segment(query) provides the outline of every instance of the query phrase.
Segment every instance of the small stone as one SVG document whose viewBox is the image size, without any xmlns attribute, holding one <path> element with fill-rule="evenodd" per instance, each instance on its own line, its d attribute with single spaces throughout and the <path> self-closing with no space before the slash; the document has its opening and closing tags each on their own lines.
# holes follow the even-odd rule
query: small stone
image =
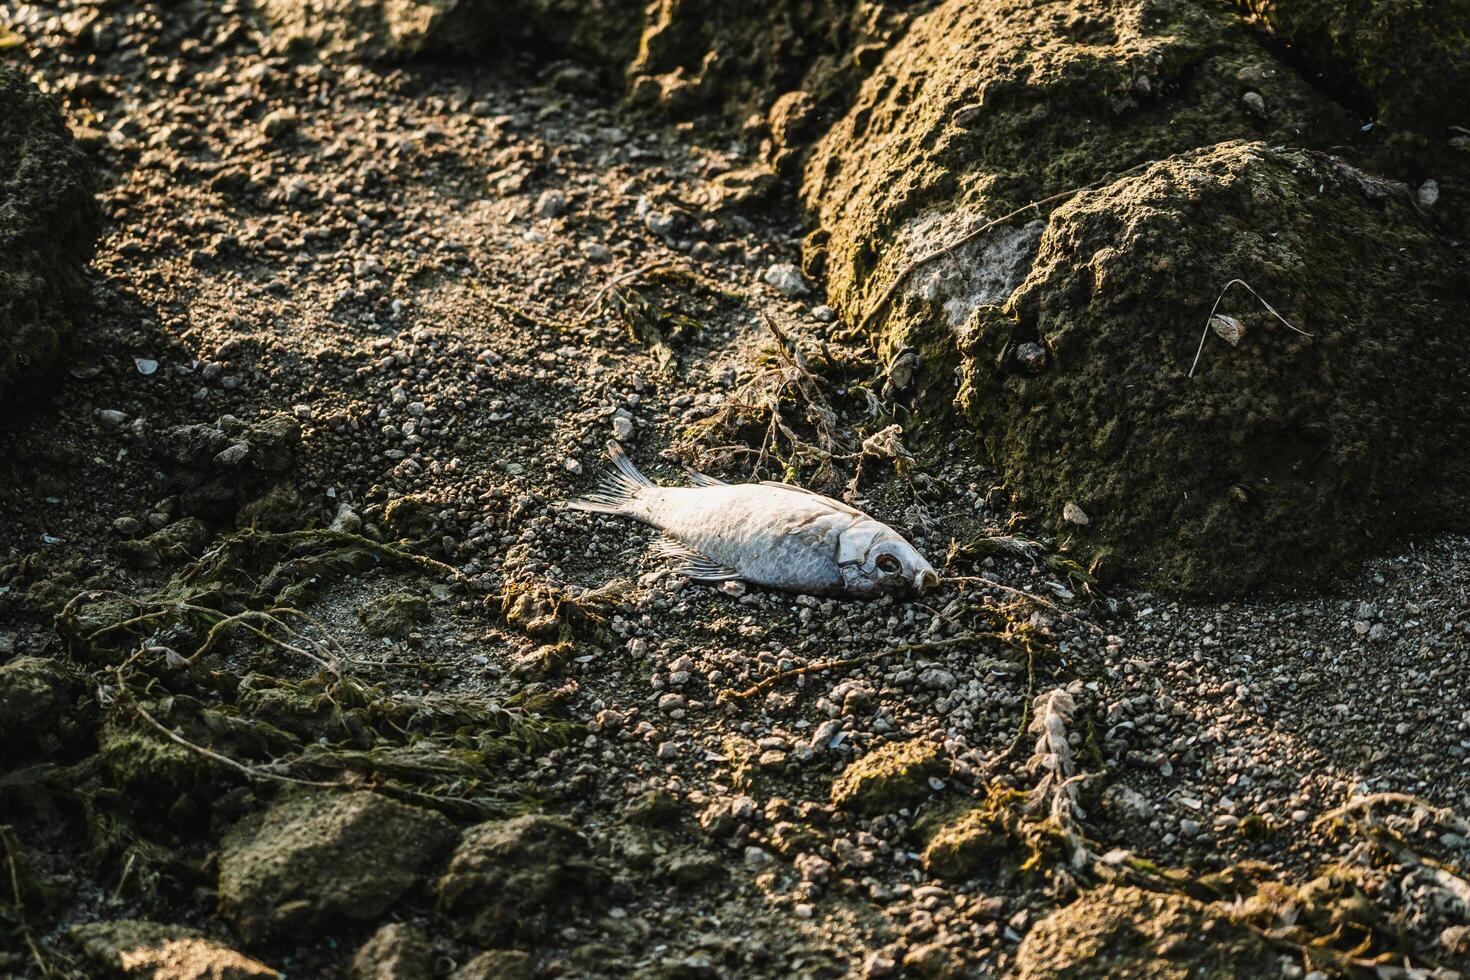
<svg viewBox="0 0 1470 980">
<path fill-rule="evenodd" d="M 583 466 L 577 459 L 569 457 L 563 461 L 563 468 L 568 472 L 574 474 L 581 474 L 583 471 Z"/>
<path fill-rule="evenodd" d="M 822 323 L 831 323 L 837 321 L 837 312 L 830 306 L 824 304 L 816 306 L 812 310 L 812 315 L 815 320 Z"/>
<path fill-rule="evenodd" d="M 612 251 L 606 246 L 597 242 L 587 242 L 582 245 L 581 250 L 583 255 L 591 262 L 602 263 L 612 260 Z"/>
<path fill-rule="evenodd" d="M 1222 314 L 1216 314 L 1211 317 L 1209 323 L 1213 332 L 1232 347 L 1238 346 L 1244 335 L 1244 325 L 1234 317 Z"/>
<path fill-rule="evenodd" d="M 744 854 L 745 864 L 750 867 L 761 867 L 775 863 L 775 857 L 767 851 L 754 845 L 745 847 Z"/>
<path fill-rule="evenodd" d="M 1035 342 L 1025 342 L 1017 346 L 1015 357 L 1018 365 L 1026 373 L 1034 375 L 1039 374 L 1047 367 L 1047 355 L 1045 349 Z"/>
<path fill-rule="evenodd" d="M 673 215 L 657 210 L 650 210 L 644 216 L 645 226 L 653 233 L 662 237 L 668 237 L 674 230 L 677 221 Z"/>
<path fill-rule="evenodd" d="M 1086 512 L 1077 504 L 1071 501 L 1067 501 L 1064 505 L 1063 510 L 1063 519 L 1070 523 L 1081 526 L 1085 526 L 1090 524 L 1090 519 Z"/>
<path fill-rule="evenodd" d="M 559 217 L 565 212 L 567 205 L 565 194 L 561 191 L 553 189 L 544 191 L 538 198 L 535 205 L 535 214 L 541 218 L 552 219 Z"/>
<path fill-rule="evenodd" d="M 862 977 L 866 980 L 876 980 L 893 976 L 899 967 L 895 958 L 885 953 L 876 951 L 869 954 L 862 965 Z"/>
<path fill-rule="evenodd" d="M 1427 179 L 1421 185 L 1417 192 L 1417 198 L 1421 206 L 1431 207 L 1438 201 L 1440 194 L 1440 187 L 1437 181 L 1432 179 Z"/>
<path fill-rule="evenodd" d="M 794 265 L 787 263 L 778 263 L 769 267 L 764 274 L 763 281 L 785 296 L 794 297 L 808 292 L 806 284 L 800 272 Z"/>
<path fill-rule="evenodd" d="M 632 420 L 623 416 L 615 416 L 612 421 L 614 438 L 621 442 L 631 441 L 635 437 L 636 427 Z"/>
<path fill-rule="evenodd" d="M 135 367 L 139 373 L 145 376 L 150 376 L 157 372 L 159 365 L 158 360 L 147 358 L 134 358 Z"/>
<path fill-rule="evenodd" d="M 222 450 L 213 457 L 213 462 L 217 465 L 223 467 L 231 467 L 239 465 L 250 454 L 251 448 L 247 443 L 242 442 L 233 444 Z"/>
<path fill-rule="evenodd" d="M 136 518 L 129 516 L 124 516 L 116 519 L 112 522 L 112 528 L 115 533 L 125 537 L 133 537 L 145 530 L 142 522 Z"/>
<path fill-rule="evenodd" d="M 1267 113 L 1266 106 L 1264 99 L 1260 94 L 1254 91 L 1248 91 L 1242 97 L 1242 101 L 1248 110 L 1259 118 L 1265 118 Z"/>
<path fill-rule="evenodd" d="M 124 425 L 129 417 L 122 411 L 110 410 L 99 410 L 97 414 L 99 420 L 106 426 L 115 428 Z"/>
<path fill-rule="evenodd" d="M 298 128 L 299 118 L 294 110 L 289 108 L 281 108 L 268 113 L 261 121 L 261 131 L 269 138 L 273 140 L 281 138 L 291 134 Z"/>
<path fill-rule="evenodd" d="M 738 598 L 746 594 L 747 589 L 743 582 L 736 580 L 728 580 L 721 583 L 720 588 L 724 593 L 733 597 Z"/>
</svg>

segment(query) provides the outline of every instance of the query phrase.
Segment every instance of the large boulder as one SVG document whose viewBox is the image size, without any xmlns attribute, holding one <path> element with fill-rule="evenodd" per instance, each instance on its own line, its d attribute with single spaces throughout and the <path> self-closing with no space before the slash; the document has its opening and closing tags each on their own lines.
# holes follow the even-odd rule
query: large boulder
<svg viewBox="0 0 1470 980">
<path fill-rule="evenodd" d="M 1464 332 L 1465 263 L 1421 217 L 1413 190 L 1322 155 L 1269 149 L 1278 144 L 1333 146 L 1353 139 L 1360 119 L 1275 58 L 1254 28 L 1228 6 L 1179 0 L 949 1 L 918 19 L 866 83 L 847 118 L 830 131 L 807 165 L 803 195 L 820 228 L 809 241 L 808 262 L 827 269 L 831 300 L 892 359 L 918 357 L 915 429 L 963 409 L 983 461 L 997 469 L 1024 509 L 1101 572 L 1126 572 L 1157 586 L 1220 594 L 1316 578 L 1401 533 L 1464 525 L 1466 486 L 1466 373 L 1454 353 Z M 1212 333 L 1193 378 L 1190 364 L 1217 295 L 1241 278 L 1308 338 L 1295 332 L 1238 285 L 1223 299 L 1221 331 L 1244 328 L 1237 347 Z"/>
<path fill-rule="evenodd" d="M 982 310 L 968 324 L 962 403 L 1008 483 L 1058 531 L 1063 543 L 1102 567 L 1187 591 L 1238 593 L 1262 585 L 1308 581 L 1409 533 L 1466 526 L 1470 488 L 1470 372 L 1459 353 L 1470 338 L 1470 280 L 1462 258 L 1424 227 L 1406 188 L 1366 176 L 1332 157 L 1238 141 L 1170 159 L 1070 202 L 1053 213 L 1030 273 L 1004 308 Z M 1238 278 L 1251 287 L 1231 286 L 1207 335 L 1206 318 L 1226 283 Z"/>
<path fill-rule="evenodd" d="M 0 186 L 0 402 L 42 392 L 72 331 L 73 319 L 87 295 L 81 274 L 91 257 L 100 222 L 100 212 L 95 200 L 92 168 L 72 138 L 53 99 L 43 94 L 19 71 L 0 64 Z"/>
<path fill-rule="evenodd" d="M 448 849 L 455 837 L 454 827 L 441 815 L 364 791 L 348 793 L 305 793 L 291 797 L 262 814 L 249 816 L 226 835 L 219 850 L 219 912 L 247 943 L 282 937 L 304 937 L 315 929 L 342 920 L 372 922 L 419 880 L 424 867 Z"/>
<path fill-rule="evenodd" d="M 624 66 L 634 55 L 642 22 L 643 0 L 263 0 L 259 5 L 278 39 L 287 45 L 314 48 L 331 57 L 401 60 L 424 56 L 471 58 L 499 51 L 531 49 L 575 57 L 602 65 Z"/>
<path fill-rule="evenodd" d="M 1089 891 L 1072 904 L 1047 916 L 1029 932 L 1016 953 L 1016 967 L 1019 980 L 1227 980 L 1280 975 L 1279 959 L 1264 939 L 1207 905 L 1182 896 L 1109 885 Z"/>
<path fill-rule="evenodd" d="M 1258 16 L 1267 27 L 1351 101 L 1359 102 L 1370 117 L 1394 126 L 1439 130 L 1451 126 L 1470 127 L 1470 0 L 1430 0 L 1416 3 L 1403 0 L 1236 0 L 1239 5 Z"/>
</svg>

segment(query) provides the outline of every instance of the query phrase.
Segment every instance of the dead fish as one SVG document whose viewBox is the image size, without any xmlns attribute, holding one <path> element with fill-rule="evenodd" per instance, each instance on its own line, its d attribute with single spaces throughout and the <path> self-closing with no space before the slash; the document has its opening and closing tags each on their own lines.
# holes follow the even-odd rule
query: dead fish
<svg viewBox="0 0 1470 980">
<path fill-rule="evenodd" d="M 598 492 L 565 503 L 571 509 L 634 518 L 662 532 L 655 546 L 660 554 L 681 559 L 680 573 L 695 581 L 710 582 L 739 579 L 755 584 L 813 595 L 840 595 L 869 598 L 885 594 L 921 593 L 940 581 L 932 566 L 896 531 L 859 510 L 806 489 L 782 483 L 731 484 L 699 474 L 690 474 L 695 487 L 661 487 L 642 475 L 614 441 L 608 448 L 615 468 L 607 473 Z"/>
</svg>

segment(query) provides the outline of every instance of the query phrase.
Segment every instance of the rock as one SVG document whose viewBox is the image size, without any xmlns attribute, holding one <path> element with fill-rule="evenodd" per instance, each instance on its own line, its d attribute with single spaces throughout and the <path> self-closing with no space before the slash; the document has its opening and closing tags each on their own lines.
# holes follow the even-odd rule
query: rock
<svg viewBox="0 0 1470 980">
<path fill-rule="evenodd" d="M 422 597 L 400 590 L 358 608 L 358 617 L 369 636 L 401 639 L 416 627 L 431 622 L 432 616 L 428 601 Z"/>
<path fill-rule="evenodd" d="M 299 118 L 295 110 L 288 107 L 274 110 L 261 119 L 261 130 L 267 138 L 274 140 L 280 139 L 295 132 L 299 124 Z"/>
<path fill-rule="evenodd" d="M 371 792 L 334 793 L 312 792 L 290 797 L 262 814 L 252 815 L 230 830 L 221 843 L 219 881 L 220 913 L 248 943 L 276 937 L 303 937 L 323 926 L 340 920 L 373 921 L 419 880 L 421 870 L 449 846 L 455 835 L 453 827 L 440 814 L 403 804 Z"/>
<path fill-rule="evenodd" d="M 867 815 L 890 813 L 926 798 L 932 793 L 927 779 L 947 774 L 948 766 L 938 745 L 923 739 L 906 742 L 886 744 L 853 761 L 833 783 L 831 794 L 832 803 L 836 806 Z"/>
<path fill-rule="evenodd" d="M 964 976 L 964 963 L 955 953 L 939 943 L 925 943 L 911 947 L 905 954 L 902 962 L 905 968 L 917 975 L 934 980 L 945 980 Z"/>
<path fill-rule="evenodd" d="M 485 822 L 468 830 L 438 885 L 439 911 L 465 939 L 487 946 L 508 940 L 531 941 L 561 925 L 572 908 L 600 904 L 605 875 L 590 858 L 587 842 L 566 820 L 534 813 L 508 820 Z"/>
<path fill-rule="evenodd" d="M 763 275 L 763 281 L 775 289 L 784 296 L 793 297 L 806 293 L 808 288 L 799 270 L 793 265 L 784 263 L 771 265 Z"/>
<path fill-rule="evenodd" d="M 152 447 L 155 456 L 168 472 L 170 490 L 177 493 L 182 513 L 212 521 L 235 518 L 242 505 L 275 488 L 294 467 L 301 442 L 301 423 L 292 413 L 278 413 L 249 422 L 227 415 L 214 422 L 179 426 L 165 432 Z M 285 496 L 260 507 L 257 517 L 269 510 L 272 515 L 291 499 Z"/>
<path fill-rule="evenodd" d="M 91 256 L 102 218 L 94 197 L 94 172 L 84 153 L 76 146 L 53 99 L 41 93 L 20 70 L 0 65 L 0 156 L 0 276 L 0 404 L 16 396 L 31 397 L 46 391 L 87 295 L 82 273 Z"/>
<path fill-rule="evenodd" d="M 77 685 L 58 662 L 44 658 L 23 656 L 0 665 L 0 762 L 37 762 L 77 736 L 80 727 L 76 702 Z"/>
<path fill-rule="evenodd" d="M 1258 143 L 1228 143 L 1167 161 L 1077 200 L 1054 213 L 1030 276 L 972 346 L 961 401 L 1009 483 L 1046 513 L 1062 512 L 1073 499 L 1087 500 L 1087 536 L 1067 532 L 1078 514 L 1065 514 L 1057 533 L 1103 573 L 1126 574 L 1173 589 L 1234 595 L 1259 586 L 1321 580 L 1391 536 L 1462 527 L 1470 501 L 1470 404 L 1460 398 L 1454 310 L 1470 299 L 1470 277 L 1414 213 L 1407 192 L 1319 154 L 1271 150 Z M 1208 335 L 1193 378 L 1190 364 L 1223 268 L 1240 277 L 1307 337 L 1286 326 L 1239 286 L 1221 304 L 1248 327 L 1237 348 Z M 1040 333 L 1058 363 L 1041 378 L 992 372 L 1005 337 Z M 1183 228 L 1212 227 L 1210 243 Z M 1167 256 L 1168 277 L 1158 281 L 1160 255 Z M 1132 222 L 1126 240 L 1118 238 L 1119 221 Z M 1062 255 L 1093 255 L 1084 267 Z M 1196 323 L 1193 341 L 1177 325 Z"/>
<path fill-rule="evenodd" d="M 538 198 L 535 205 L 535 212 L 538 217 L 553 219 L 561 216 L 566 211 L 567 203 L 565 194 L 559 190 L 551 189 L 543 192 Z"/>
<path fill-rule="evenodd" d="M 1280 969 L 1274 952 L 1262 938 L 1207 905 L 1179 895 L 1147 892 L 1137 888 L 1106 885 L 1085 893 L 1076 902 L 1047 916 L 1031 929 L 1017 951 L 1016 963 L 1019 980 L 1193 980 L 1204 977 L 1222 980 L 1279 975 Z"/>
<path fill-rule="evenodd" d="M 908 16 L 898 0 L 862 4 L 833 0 L 798 3 L 733 4 L 709 0 L 656 0 L 650 9 L 637 57 L 630 69 L 634 103 L 658 107 L 675 116 L 686 117 L 714 109 L 733 122 L 764 111 L 782 93 L 801 92 L 818 107 L 848 96 L 887 38 L 901 29 Z"/>
<path fill-rule="evenodd" d="M 351 980 L 411 980 L 434 975 L 434 953 L 427 940 L 417 929 L 402 923 L 388 923 L 380 928 L 357 952 L 352 959 L 349 974 Z"/>
<path fill-rule="evenodd" d="M 908 347 L 920 350 L 921 374 L 961 362 L 960 417 L 948 422 L 971 433 L 980 465 L 993 465 L 1033 513 L 1045 514 L 1061 544 L 1105 577 L 1123 575 L 1175 590 L 1226 594 L 1319 580 L 1381 542 L 1466 525 L 1470 423 L 1454 316 L 1470 296 L 1464 266 L 1412 205 L 1412 192 L 1330 156 L 1268 145 L 1351 145 L 1358 125 L 1354 114 L 1284 66 L 1229 7 L 1174 0 L 1084 2 L 1067 18 L 1042 15 L 1026 0 L 980 4 L 948 0 L 915 19 L 807 163 L 802 195 L 821 227 L 808 240 L 805 264 L 826 264 L 828 296 L 847 321 L 868 326 L 881 361 Z M 1239 285 L 1217 309 L 1244 327 L 1236 348 L 1210 333 L 1193 378 L 1190 364 L 1216 298 L 1238 276 L 1311 339 L 1293 331 Z M 915 259 L 999 216 L 1095 182 L 1102 187 L 1018 216 L 907 274 Z M 1083 531 L 1062 516 L 1066 501 L 1085 502 L 1090 522 Z M 1268 111 L 1262 119 L 1241 100 L 1254 91 Z M 1046 362 L 1026 359 L 1027 343 L 1041 346 Z M 1391 152 L 1374 158 L 1415 173 Z M 921 375 L 915 386 L 950 383 Z"/>
<path fill-rule="evenodd" d="M 612 421 L 613 437 L 620 442 L 629 442 L 635 437 L 636 429 L 633 420 L 624 416 L 615 416 Z"/>
<path fill-rule="evenodd" d="M 1464 106 L 1470 105 L 1470 46 L 1463 41 L 1470 32 L 1470 6 L 1462 2 L 1402 3 L 1392 0 L 1237 0 L 1238 4 L 1256 14 L 1276 36 L 1289 44 L 1318 74 L 1335 81 L 1346 79 L 1369 98 L 1374 119 L 1396 126 L 1436 131 L 1448 126 L 1465 124 Z"/>
<path fill-rule="evenodd" d="M 450 974 L 450 980 L 533 980 L 537 975 L 533 958 L 529 953 L 518 950 L 490 950 L 479 953 Z"/>
<path fill-rule="evenodd" d="M 1105 812 L 1115 820 L 1126 825 L 1145 825 L 1155 817 L 1155 810 L 1151 803 L 1138 791 L 1122 784 L 1113 784 L 1102 794 L 1102 805 Z"/>
<path fill-rule="evenodd" d="M 208 529 L 199 518 L 189 517 L 172 523 L 142 539 L 117 541 L 113 546 L 114 550 L 130 564 L 138 568 L 155 568 L 163 565 L 191 561 L 197 558 L 211 539 Z"/>
<path fill-rule="evenodd" d="M 75 925 L 68 934 L 96 966 L 110 975 L 143 980 L 273 980 L 282 976 L 279 972 L 226 946 L 194 929 L 133 919 Z"/>
</svg>

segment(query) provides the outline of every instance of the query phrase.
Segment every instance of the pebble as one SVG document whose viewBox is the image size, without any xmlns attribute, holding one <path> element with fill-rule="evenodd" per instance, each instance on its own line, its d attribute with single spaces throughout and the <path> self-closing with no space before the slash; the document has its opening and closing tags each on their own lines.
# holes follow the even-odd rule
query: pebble
<svg viewBox="0 0 1470 980">
<path fill-rule="evenodd" d="M 800 272 L 794 265 L 787 263 L 778 263 L 771 266 L 764 272 L 763 281 L 785 296 L 793 297 L 806 293 L 808 288 Z"/>
<path fill-rule="evenodd" d="M 1086 512 L 1077 504 L 1071 501 L 1067 501 L 1064 505 L 1063 510 L 1063 518 L 1069 523 L 1081 526 L 1085 526 L 1090 524 L 1090 519 Z"/>
<path fill-rule="evenodd" d="M 838 317 L 837 312 L 830 306 L 824 304 L 816 306 L 812 310 L 812 315 L 815 320 L 822 323 L 831 323 L 836 321 Z"/>
<path fill-rule="evenodd" d="M 612 421 L 612 426 L 614 438 L 621 442 L 631 441 L 635 437 L 636 427 L 632 420 L 623 416 L 615 416 Z"/>
<path fill-rule="evenodd" d="M 1421 206 L 1431 207 L 1438 201 L 1440 194 L 1440 188 L 1438 182 L 1432 179 L 1423 181 L 1417 192 L 1417 198 Z"/>
<path fill-rule="evenodd" d="M 662 237 L 668 237 L 674 230 L 677 221 L 673 215 L 657 210 L 650 210 L 644 216 L 645 226 L 653 233 Z"/>
<path fill-rule="evenodd" d="M 135 367 L 139 373 L 145 376 L 150 376 L 157 372 L 159 365 L 159 361 L 149 358 L 134 358 Z"/>
<path fill-rule="evenodd" d="M 1264 99 L 1260 94 L 1254 91 L 1248 91 L 1242 97 L 1242 101 L 1250 112 L 1260 118 L 1265 118 L 1267 111 Z"/>
<path fill-rule="evenodd" d="M 565 194 L 559 190 L 545 190 L 538 198 L 535 205 L 535 212 L 537 216 L 548 219 L 553 219 L 559 217 L 565 212 L 567 205 Z"/>
</svg>

